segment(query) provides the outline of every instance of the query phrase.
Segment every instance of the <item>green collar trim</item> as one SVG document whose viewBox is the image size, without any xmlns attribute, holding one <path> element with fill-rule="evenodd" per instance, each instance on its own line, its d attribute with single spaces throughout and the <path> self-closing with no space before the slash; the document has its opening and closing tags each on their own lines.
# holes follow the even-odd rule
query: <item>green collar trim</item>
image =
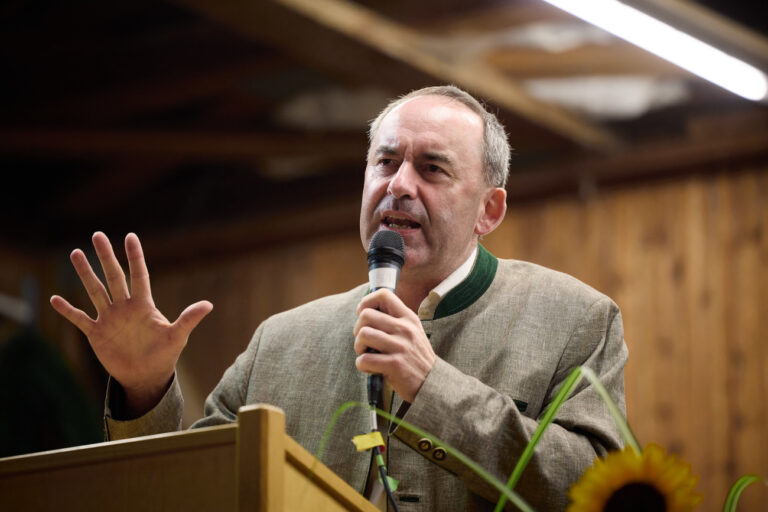
<svg viewBox="0 0 768 512">
<path fill-rule="evenodd" d="M 492 283 L 498 266 L 498 260 L 480 244 L 478 244 L 478 255 L 472 270 L 467 278 L 450 291 L 446 295 L 437 306 L 433 319 L 434 320 L 454 314 L 472 305 L 478 298 L 482 296 Z"/>
</svg>

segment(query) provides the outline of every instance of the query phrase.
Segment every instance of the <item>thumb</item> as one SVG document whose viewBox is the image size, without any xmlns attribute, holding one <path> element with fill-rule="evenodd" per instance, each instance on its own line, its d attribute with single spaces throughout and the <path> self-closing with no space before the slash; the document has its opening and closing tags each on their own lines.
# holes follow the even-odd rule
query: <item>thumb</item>
<svg viewBox="0 0 768 512">
<path fill-rule="evenodd" d="M 213 308 L 213 304 L 208 301 L 200 301 L 189 306 L 182 312 L 173 324 L 173 328 L 182 332 L 186 338 L 191 332 L 207 314 L 211 312 Z"/>
</svg>

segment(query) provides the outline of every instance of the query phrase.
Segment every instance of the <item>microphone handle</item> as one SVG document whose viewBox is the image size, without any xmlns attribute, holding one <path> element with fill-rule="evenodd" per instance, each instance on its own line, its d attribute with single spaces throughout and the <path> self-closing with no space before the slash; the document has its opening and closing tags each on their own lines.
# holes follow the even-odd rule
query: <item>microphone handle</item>
<svg viewBox="0 0 768 512">
<path fill-rule="evenodd" d="M 367 386 L 368 402 L 371 407 L 379 407 L 382 403 L 383 377 L 379 374 L 369 374 L 367 378 Z M 378 430 L 377 426 L 376 413 L 372 412 L 371 416 L 372 420 L 372 430 Z M 378 289 L 385 288 L 393 292 L 396 291 L 389 287 L 381 286 L 380 287 L 372 288 L 371 292 L 377 291 Z M 369 347 L 365 352 L 372 353 L 380 353 L 380 352 Z"/>
</svg>

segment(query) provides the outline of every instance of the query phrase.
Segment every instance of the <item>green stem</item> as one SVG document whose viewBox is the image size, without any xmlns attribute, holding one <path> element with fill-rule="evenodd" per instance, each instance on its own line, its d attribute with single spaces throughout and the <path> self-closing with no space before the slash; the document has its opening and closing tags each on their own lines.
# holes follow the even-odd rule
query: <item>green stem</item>
<svg viewBox="0 0 768 512">
<path fill-rule="evenodd" d="M 507 483 L 507 488 L 511 489 L 515 487 L 532 457 L 536 446 L 539 442 L 545 431 L 552 422 L 557 412 L 573 391 L 583 376 L 591 383 L 607 406 L 620 432 L 626 443 L 635 449 L 637 453 L 641 453 L 641 449 L 636 439 L 632 433 L 622 413 L 592 370 L 580 365 L 569 374 L 555 398 L 547 409 L 538 426 L 520 457 Z M 506 499 L 502 495 L 493 512 L 499 512 L 503 509 Z"/>
<path fill-rule="evenodd" d="M 520 457 L 508 481 L 506 486 L 465 455 L 444 443 L 435 437 L 384 411 L 376 409 L 379 414 L 416 435 L 430 439 L 435 446 L 441 446 L 450 454 L 499 491 L 501 496 L 493 512 L 500 512 L 508 500 L 524 512 L 534 512 L 518 494 L 513 491 L 533 455 L 535 449 L 545 431 L 552 422 L 560 408 L 568 398 L 584 376 L 589 381 L 608 408 L 624 441 L 638 453 L 643 451 L 618 407 L 593 371 L 587 367 L 579 366 L 571 371 L 542 418 Z M 357 402 L 347 402 L 339 407 L 334 413 L 321 441 L 316 458 L 321 458 L 332 430 L 342 413 L 352 407 L 361 407 L 370 409 L 368 405 Z M 753 482 L 749 481 L 740 488 L 735 496 L 736 502 L 744 487 Z M 734 512 L 729 508 L 727 512 Z"/>
<path fill-rule="evenodd" d="M 741 495 L 745 488 L 751 484 L 762 479 L 758 476 L 753 474 L 743 475 L 740 479 L 739 478 L 732 487 L 725 501 L 723 508 L 723 512 L 735 512 Z"/>
<path fill-rule="evenodd" d="M 557 395 L 546 411 L 530 440 L 523 451 L 507 483 L 507 488 L 511 490 L 515 487 L 532 456 L 537 445 L 546 429 L 553 420 L 555 415 L 564 402 L 581 379 L 581 375 L 580 368 L 576 368 L 569 374 Z M 500 512 L 503 508 L 506 502 L 505 496 L 502 496 L 495 507 L 494 512 Z"/>
<path fill-rule="evenodd" d="M 523 512 L 535 512 L 532 508 L 516 493 L 468 457 L 459 451 L 449 446 L 434 436 L 423 431 L 405 421 L 379 409 L 375 409 L 379 415 L 420 437 L 428 438 L 435 447 L 442 447 L 450 455 L 462 463 L 501 493 L 504 499 L 510 501 Z M 320 459 L 335 424 L 343 412 L 352 407 L 360 407 L 370 410 L 370 406 L 359 402 L 346 402 L 335 411 L 322 439 L 315 459 Z"/>
<path fill-rule="evenodd" d="M 606 405 L 626 444 L 632 447 L 638 454 L 643 452 L 636 438 L 632 432 L 624 416 L 620 410 L 598 378 L 590 368 L 586 367 L 579 367 L 584 377 L 590 382 Z"/>
</svg>

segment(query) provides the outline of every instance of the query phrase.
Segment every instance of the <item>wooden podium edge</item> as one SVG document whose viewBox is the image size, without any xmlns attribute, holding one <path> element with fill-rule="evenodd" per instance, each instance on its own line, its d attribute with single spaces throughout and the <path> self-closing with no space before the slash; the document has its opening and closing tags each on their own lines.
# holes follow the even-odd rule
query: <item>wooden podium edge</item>
<svg viewBox="0 0 768 512">
<path fill-rule="evenodd" d="M 293 439 L 286 435 L 285 444 L 286 460 L 300 471 L 311 478 L 329 494 L 333 496 L 350 510 L 379 512 L 374 506 L 340 477 L 317 459 Z"/>
<path fill-rule="evenodd" d="M 137 457 L 165 451 L 183 451 L 202 447 L 234 444 L 238 427 L 235 423 L 202 428 L 184 432 L 173 432 L 71 447 L 43 452 L 0 458 L 0 475 L 15 474 L 92 464 L 102 461 Z M 200 435 L 203 431 L 207 435 Z"/>
<path fill-rule="evenodd" d="M 285 451 L 284 447 L 285 431 L 285 413 L 280 409 L 266 403 L 241 407 L 238 412 L 238 425 L 236 443 L 236 464 L 235 471 L 237 495 L 237 511 L 284 512 L 284 479 Z"/>
<path fill-rule="evenodd" d="M 355 512 L 377 512 L 376 508 L 340 477 L 285 433 L 285 413 L 272 405 L 254 405 L 241 408 L 238 413 L 238 423 L 195 429 L 190 431 L 159 434 L 10 457 L 0 459 L 0 478 L 21 476 L 45 482 L 48 474 L 62 469 L 84 467 L 119 461 L 149 459 L 176 453 L 180 454 L 219 449 L 229 452 L 230 462 L 221 469 L 233 477 L 235 484 L 232 488 L 235 496 L 231 503 L 239 511 L 284 512 L 288 506 L 294 507 L 297 494 L 308 493 L 302 500 L 315 496 L 323 503 L 323 510 L 345 510 Z M 50 511 L 60 505 L 52 502 Z"/>
<path fill-rule="evenodd" d="M 282 410 L 274 406 L 266 404 L 256 404 L 239 408 L 238 419 L 239 425 L 237 443 L 238 511 L 257 510 L 264 512 L 283 512 L 286 487 L 284 465 L 289 464 L 310 480 L 316 486 L 332 497 L 347 510 L 363 512 L 378 512 L 376 508 L 346 482 L 285 433 L 285 416 Z"/>
</svg>

